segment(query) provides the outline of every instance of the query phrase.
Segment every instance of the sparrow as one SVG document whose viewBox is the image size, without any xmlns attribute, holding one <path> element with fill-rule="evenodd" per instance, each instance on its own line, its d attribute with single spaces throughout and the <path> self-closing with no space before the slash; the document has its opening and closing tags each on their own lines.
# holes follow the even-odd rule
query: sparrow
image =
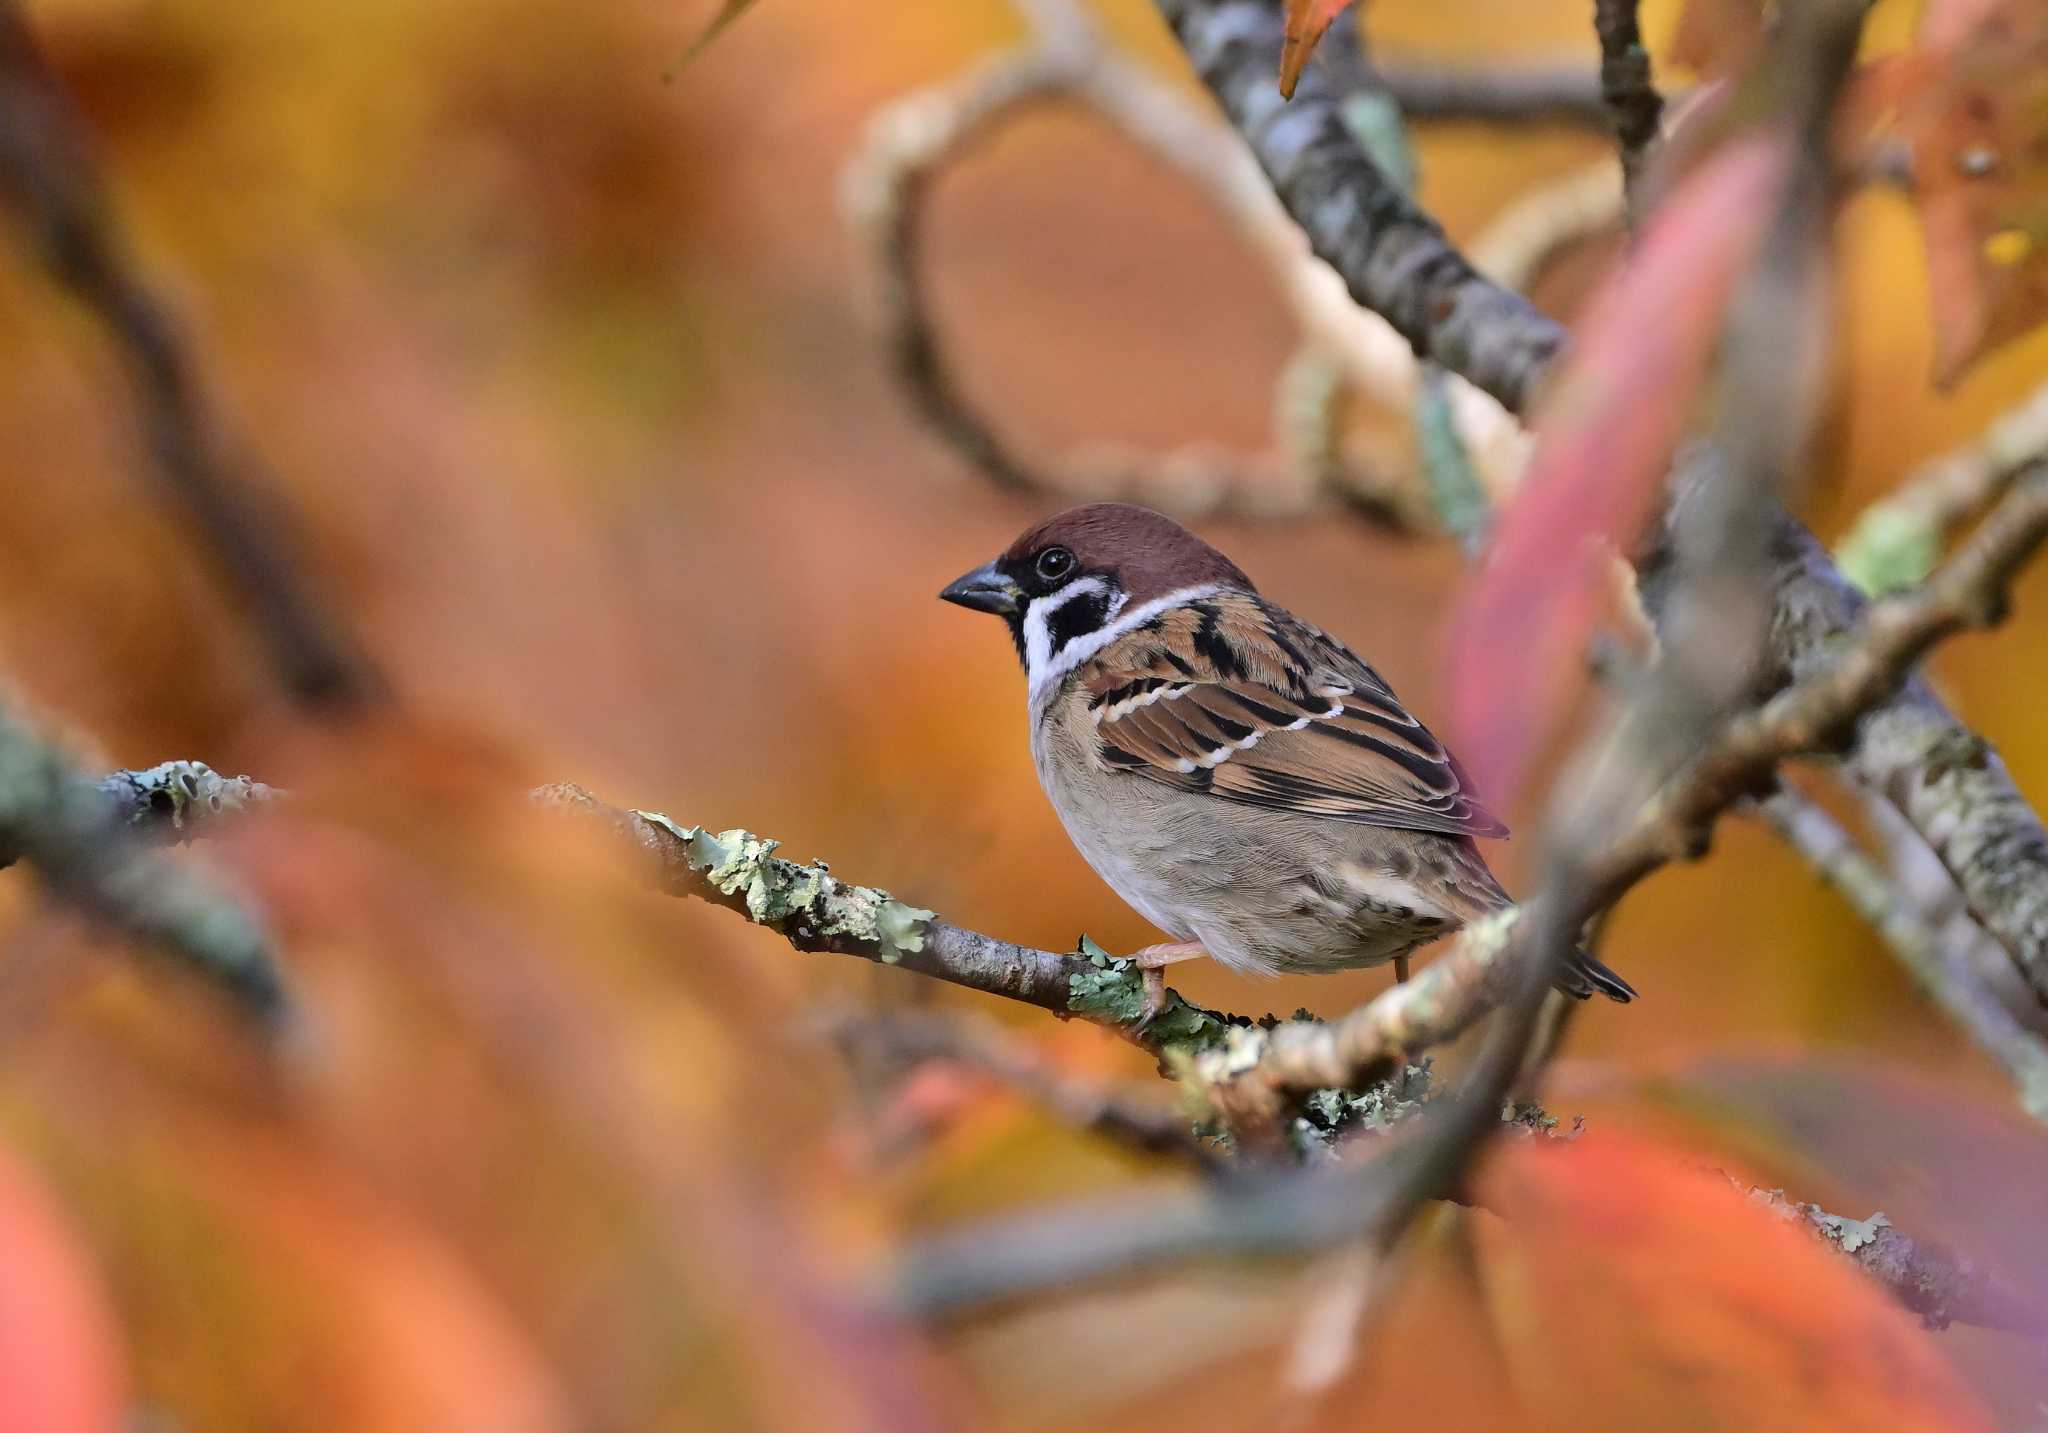
<svg viewBox="0 0 2048 1433">
<path fill-rule="evenodd" d="M 1154 1001 L 1164 997 L 1160 966 L 1204 954 L 1241 973 L 1324 973 L 1393 961 L 1400 979 L 1415 949 L 1513 903 L 1482 858 L 1474 838 L 1507 836 L 1507 828 L 1477 801 L 1457 761 L 1366 662 L 1337 640 L 1267 599 L 1228 557 L 1167 516 L 1132 504 L 1096 503 L 1071 509 L 1030 528 L 1000 556 L 946 586 L 942 600 L 1004 618 L 1026 674 L 1032 755 L 1042 787 L 1077 850 L 1122 899 L 1174 939 L 1136 953 Z M 1634 997 L 1628 983 L 1582 950 L 1566 966 L 1557 987 L 1574 996 Z"/>
</svg>

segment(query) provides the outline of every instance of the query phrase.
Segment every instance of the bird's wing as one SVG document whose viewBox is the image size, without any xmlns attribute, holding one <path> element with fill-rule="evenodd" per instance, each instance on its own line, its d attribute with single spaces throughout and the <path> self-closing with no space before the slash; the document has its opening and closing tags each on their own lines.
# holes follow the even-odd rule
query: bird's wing
<svg viewBox="0 0 2048 1433">
<path fill-rule="evenodd" d="M 1402 706 L 1384 680 L 1344 645 L 1251 593 L 1226 593 L 1176 607 L 1108 644 L 1075 673 L 1099 762 L 1108 769 L 1249 805 L 1368 825 L 1456 835 L 1506 836 L 1507 828 L 1476 801 L 1459 766 L 1437 739 Z"/>
</svg>

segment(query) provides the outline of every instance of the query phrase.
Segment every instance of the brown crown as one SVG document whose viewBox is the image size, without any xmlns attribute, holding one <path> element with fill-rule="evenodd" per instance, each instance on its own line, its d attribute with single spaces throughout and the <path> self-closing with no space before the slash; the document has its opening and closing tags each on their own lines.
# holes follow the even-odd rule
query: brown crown
<svg viewBox="0 0 2048 1433">
<path fill-rule="evenodd" d="M 1021 535 L 998 561 L 1004 568 L 1023 569 L 1046 547 L 1058 545 L 1073 551 L 1080 570 L 1109 573 L 1134 602 L 1141 602 L 1187 586 L 1212 583 L 1245 591 L 1256 591 L 1253 582 L 1229 558 L 1171 518 L 1149 509 L 1129 504 L 1104 502 L 1075 507 L 1045 520 Z"/>
</svg>

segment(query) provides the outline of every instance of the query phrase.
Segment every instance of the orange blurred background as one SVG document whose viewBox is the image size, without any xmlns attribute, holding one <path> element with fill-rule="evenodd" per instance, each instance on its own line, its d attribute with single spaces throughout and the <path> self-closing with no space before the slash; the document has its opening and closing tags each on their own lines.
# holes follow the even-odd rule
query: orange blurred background
<svg viewBox="0 0 2048 1433">
<path fill-rule="evenodd" d="M 998 493 L 916 424 L 882 361 L 835 186 L 872 112 L 1019 34 L 999 0 L 885 6 L 763 0 L 671 84 L 661 74 L 715 8 L 706 0 L 252 6 L 221 0 L 40 0 L 28 14 L 89 117 L 144 266 L 172 296 L 231 424 L 298 515 L 308 571 L 392 678 L 404 716 L 336 734 L 285 708 L 242 621 L 153 490 L 115 358 L 17 244 L 0 251 L 0 681 L 93 767 L 193 757 L 302 792 L 292 812 L 193 851 L 261 899 L 317 1020 L 304 1070 L 284 1076 L 249 1053 L 206 999 L 44 907 L 19 872 L 0 877 L 0 1125 L 109 1302 L 121 1400 L 188 1428 L 659 1428 L 1359 1426 L 1369 1414 L 1460 1426 L 1566 1416 L 1524 1377 L 1470 1375 L 1513 1321 L 1461 1284 L 1491 1239 L 1438 1220 L 1335 1404 L 1278 1399 L 1280 1349 L 1307 1296 L 1276 1276 L 1208 1273 L 992 1318 L 932 1338 L 852 1311 L 906 1230 L 1137 1178 L 1135 1164 L 986 1091 L 911 1153 L 875 1148 L 876 1098 L 803 1029 L 819 1004 L 926 1001 L 984 1006 L 1082 1071 L 1148 1080 L 1146 1061 L 1100 1034 L 787 947 L 718 910 L 663 900 L 518 802 L 527 785 L 559 779 L 712 828 L 743 824 L 976 929 L 1059 950 L 1084 931 L 1115 951 L 1156 938 L 1081 864 L 1035 787 L 1013 654 L 997 629 L 933 598 L 1049 506 Z M 1646 997 L 1578 1020 L 1550 1105 L 1659 1140 L 1858 1217 L 1877 1208 L 2040 1287 L 2048 1261 L 2037 1205 L 2048 1152 L 1998 1073 L 1943 1022 L 1864 927 L 1758 827 L 1730 820 L 1709 862 L 1659 875 L 1619 912 L 1604 950 Z M 1200 198 L 1090 119 L 1042 111 L 1005 130 L 941 183 L 925 262 L 966 386 L 1030 455 L 1101 437 L 1159 450 L 1205 441 L 1269 466 L 1272 384 L 1296 337 L 1269 280 Z M 1907 202 L 1871 194 L 1842 224 L 1841 367 L 1811 519 L 1828 536 L 1921 458 L 1966 438 L 2048 371 L 2048 334 L 1993 356 L 1950 395 L 1932 391 L 1924 264 Z M 1278 600 L 1353 643 L 1427 716 L 1459 557 L 1336 516 L 1204 529 Z M 2006 630 L 1944 650 L 1935 674 L 2028 790 L 2048 796 L 2048 575 L 2031 577 Z M 1367 21 L 1381 60 L 1594 57 L 1580 0 L 1380 0 Z M 1463 238 L 1534 183 L 1602 156 L 1596 134 L 1443 125 L 1418 132 L 1424 200 Z M 2048 1388 L 2037 1348 L 1973 1329 L 1927 1336 L 1901 1325 L 1884 1333 L 1931 1362 L 1930 1427 L 2032 1415 Z M 1599 1378 L 1687 1349 L 1740 1383 L 1745 1352 L 1623 1329 L 1582 1386 L 1576 1426 L 1639 1426 L 1683 1381 Z M 1200 964 L 1173 972 L 1189 997 L 1231 1009 L 1338 1013 L 1382 988 L 1384 971 L 1256 986 Z M 1102 0 L 1111 33 L 1168 75 L 1186 76 L 1149 4 Z M 1549 1266 L 1526 1270 L 1561 1325 L 1623 1294 Z M 1696 1425 L 1813 1427 L 1796 1399 Z M 1884 0 L 1877 29 L 1905 34 L 1912 7 Z M 1498 860 L 1512 888 L 1532 853 L 1516 842 Z M 1650 4 L 1645 22 L 1660 45 L 1675 7 Z M 1538 296 L 1568 307 L 1583 274 Z"/>
</svg>

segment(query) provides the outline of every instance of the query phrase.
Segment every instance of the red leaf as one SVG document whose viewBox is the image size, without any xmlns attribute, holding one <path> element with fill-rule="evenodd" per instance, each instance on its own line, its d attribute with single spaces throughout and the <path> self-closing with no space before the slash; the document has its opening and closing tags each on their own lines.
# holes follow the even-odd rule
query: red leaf
<svg viewBox="0 0 2048 1433">
<path fill-rule="evenodd" d="M 1598 1409 L 1611 1426 L 1660 1426 L 1675 1406 L 1684 1408 L 1686 1426 L 1705 1428 L 1954 1429 L 1988 1427 L 1989 1419 L 1934 1340 L 1879 1284 L 1799 1224 L 1781 1217 L 1685 1149 L 1600 1128 L 1572 1142 L 1532 1140 L 1512 1143 L 1480 1173 L 1478 1199 L 1500 1219 L 1475 1221 L 1479 1273 L 1496 1326 L 1491 1344 L 1506 1349 L 1527 1409 L 1523 1426 L 1570 1427 Z"/>
<path fill-rule="evenodd" d="M 1282 95 L 1291 98 L 1301 73 L 1323 35 L 1334 19 L 1355 0 L 1287 0 L 1279 85 Z"/>
<path fill-rule="evenodd" d="M 2048 320 L 2048 7 L 2037 0 L 1948 0 L 1930 5 L 1922 22 L 1921 47 L 1904 61 L 1899 104 L 1899 132 L 1912 153 L 1913 184 L 1927 250 L 1936 347 L 1936 382 L 1948 387 L 1982 354 Z"/>
<path fill-rule="evenodd" d="M 110 1433 L 123 1425 L 125 1410 L 115 1322 L 91 1265 L 60 1210 L 26 1170 L 0 1154 L 0 1433 Z"/>
<path fill-rule="evenodd" d="M 1487 564 L 1463 603 L 1449 642 L 1451 727 L 1480 792 L 1499 807 L 1511 804 L 1527 764 L 1584 680 L 1585 647 L 1603 606 L 1609 546 L 1627 547 L 1642 529 L 1691 413 L 1691 398 L 1703 381 L 1731 289 L 1761 240 L 1792 151 L 1781 135 L 1755 135 L 1731 143 L 1703 163 L 1658 210 L 1637 251 L 1594 297 L 1561 375 L 1542 403 L 1537 452 L 1502 522 Z"/>
</svg>

